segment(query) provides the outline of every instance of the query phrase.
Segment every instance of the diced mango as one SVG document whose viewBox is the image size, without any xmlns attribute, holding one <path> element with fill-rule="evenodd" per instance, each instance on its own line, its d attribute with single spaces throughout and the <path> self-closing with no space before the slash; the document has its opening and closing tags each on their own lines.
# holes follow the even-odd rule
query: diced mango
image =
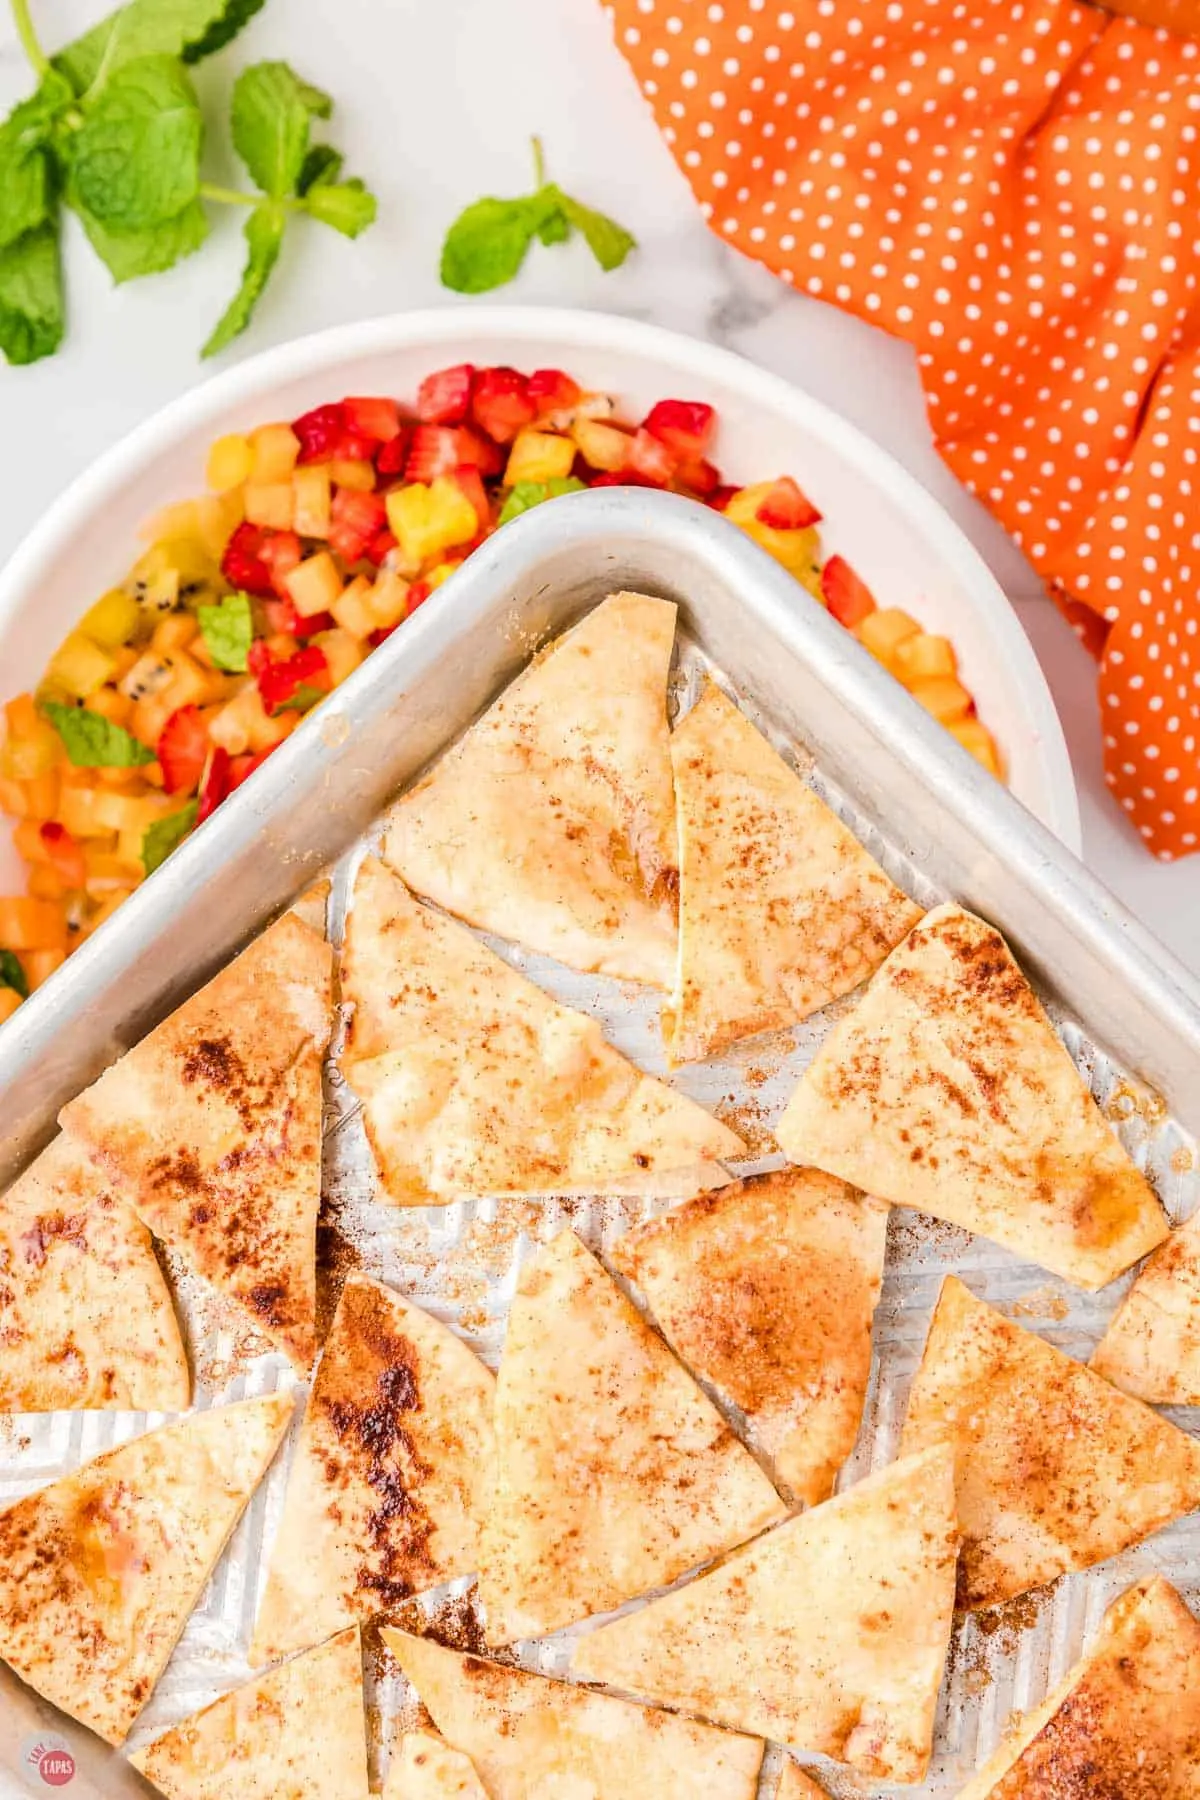
<svg viewBox="0 0 1200 1800">
<path fill-rule="evenodd" d="M 150 644 L 151 652 L 163 656 L 184 649 L 199 634 L 199 626 L 195 616 L 186 612 L 165 615 L 160 619 L 153 632 Z"/>
<path fill-rule="evenodd" d="M 150 750 L 155 750 L 168 718 L 176 708 L 171 690 L 170 676 L 167 685 L 161 691 L 138 700 L 135 704 L 127 727 L 133 735 Z"/>
<path fill-rule="evenodd" d="M 819 569 L 820 541 L 816 528 L 779 529 L 765 525 L 756 518 L 757 509 L 776 486 L 772 480 L 744 487 L 731 498 L 725 510 L 725 516 L 742 529 L 762 548 L 791 573 L 809 585 Z"/>
<path fill-rule="evenodd" d="M 91 695 L 88 702 L 89 709 L 107 718 L 116 725 L 125 726 L 132 711 L 133 702 L 113 685 L 106 685 Z"/>
<path fill-rule="evenodd" d="M 12 988 L 6 985 L 0 988 L 0 1024 L 6 1022 L 18 1009 L 21 1003 L 21 996 Z"/>
<path fill-rule="evenodd" d="M 338 625 L 356 639 L 367 639 L 377 627 L 372 608 L 373 584 L 363 575 L 353 579 L 329 608 Z"/>
<path fill-rule="evenodd" d="M 136 602 L 123 588 L 112 588 L 91 606 L 80 621 L 78 629 L 93 642 L 110 652 L 127 643 L 138 631 L 142 615 Z"/>
<path fill-rule="evenodd" d="M 460 567 L 462 559 L 450 559 L 439 563 L 429 570 L 424 579 L 426 587 L 431 590 L 438 588 Z"/>
<path fill-rule="evenodd" d="M 625 467 L 629 459 L 630 435 L 617 428 L 588 417 L 576 416 L 571 428 L 571 436 L 581 455 L 590 466 L 605 472 L 617 472 Z"/>
<path fill-rule="evenodd" d="M 292 480 L 294 498 L 293 529 L 302 536 L 323 538 L 328 535 L 331 522 L 331 483 L 328 465 L 309 465 L 295 470 Z"/>
<path fill-rule="evenodd" d="M 251 470 L 245 479 L 252 485 L 285 483 L 289 480 L 296 465 L 300 449 L 300 441 L 288 423 L 278 423 L 262 427 L 251 433 L 249 441 L 253 459 Z"/>
<path fill-rule="evenodd" d="M 313 641 L 325 655 L 333 685 L 339 685 L 364 661 L 367 648 L 357 636 L 344 629 L 339 628 L 318 633 Z"/>
<path fill-rule="evenodd" d="M 951 721 L 946 728 L 995 778 L 1002 779 L 1002 761 L 993 736 L 978 718 L 969 717 Z"/>
<path fill-rule="evenodd" d="M 44 820 L 53 817 L 59 801 L 60 785 L 60 773 L 57 767 L 28 780 L 23 784 L 28 806 L 28 816 Z"/>
<path fill-rule="evenodd" d="M 39 714 L 32 696 L 24 693 L 16 697 L 5 706 L 5 737 L 0 749 L 0 775 L 13 781 L 31 781 L 55 768 L 63 757 L 62 743 L 52 725 Z"/>
<path fill-rule="evenodd" d="M 21 959 L 29 988 L 32 992 L 42 985 L 63 963 L 66 959 L 67 952 L 65 947 L 59 947 L 26 951 Z"/>
<path fill-rule="evenodd" d="M 200 530 L 196 500 L 187 500 L 170 503 L 152 515 L 139 527 L 138 534 L 142 541 L 154 544 L 167 539 L 188 542 L 199 542 Z"/>
<path fill-rule="evenodd" d="M 108 790 L 98 790 L 92 810 L 96 823 L 118 833 L 135 832 L 140 833 L 178 807 L 178 802 L 158 793 L 129 794 Z"/>
<path fill-rule="evenodd" d="M 140 859 L 140 845 L 139 841 L 139 857 L 122 856 L 114 850 L 99 848 L 91 844 L 86 845 L 84 850 L 89 891 L 99 891 L 117 887 L 130 888 L 138 883 L 145 871 Z"/>
<path fill-rule="evenodd" d="M 261 699 L 256 683 L 248 682 L 222 707 L 209 724 L 209 734 L 213 741 L 232 755 L 241 755 L 249 749 L 251 728 L 263 714 Z"/>
<path fill-rule="evenodd" d="M 86 699 L 113 676 L 116 665 L 111 652 L 100 647 L 80 631 L 73 631 L 50 659 L 46 673 L 47 684 L 79 699 Z"/>
<path fill-rule="evenodd" d="M 955 677 L 935 677 L 927 680 L 920 680 L 910 684 L 909 691 L 934 718 L 945 724 L 965 718 L 973 704 L 971 695 Z"/>
<path fill-rule="evenodd" d="M 577 446 L 572 438 L 527 428 L 518 432 L 511 449 L 504 477 L 505 485 L 512 486 L 519 482 L 547 482 L 569 476 L 577 453 Z"/>
<path fill-rule="evenodd" d="M 320 551 L 299 564 L 285 576 L 285 584 L 294 606 L 301 617 L 311 617 L 323 612 L 331 611 L 342 590 L 342 580 L 332 556 L 326 551 Z"/>
<path fill-rule="evenodd" d="M 326 465 L 330 479 L 335 485 L 360 491 L 372 491 L 376 484 L 376 473 L 373 465 L 369 461 L 349 459 L 334 459 Z"/>
<path fill-rule="evenodd" d="M 893 653 L 893 671 L 906 686 L 918 680 L 955 676 L 957 671 L 955 651 L 949 638 L 920 630 L 901 639 Z"/>
<path fill-rule="evenodd" d="M 892 668 L 898 645 L 907 638 L 919 632 L 920 628 L 916 620 L 899 608 L 881 608 L 863 618 L 856 630 L 855 634 L 868 650 L 888 668 Z"/>
<path fill-rule="evenodd" d="M 0 945 L 18 952 L 65 948 L 67 943 L 67 926 L 65 908 L 61 901 L 42 900 L 31 896 L 19 897 L 0 897 Z"/>
<path fill-rule="evenodd" d="M 415 483 L 392 490 L 386 499 L 389 526 L 396 537 L 405 562 L 417 564 L 438 557 L 454 545 L 467 542 L 478 533 L 478 521 L 474 506 L 454 481 L 439 475 L 431 484 Z"/>
<path fill-rule="evenodd" d="M 257 754 L 274 747 L 285 739 L 301 722 L 302 714 L 297 710 L 288 708 L 272 716 L 267 714 L 260 704 L 257 715 L 251 720 L 249 746 L 250 750 Z"/>
<path fill-rule="evenodd" d="M 290 477 L 285 480 L 268 483 L 248 482 L 243 490 L 246 519 L 253 525 L 278 530 L 292 530 L 294 517 L 294 491 Z"/>
<path fill-rule="evenodd" d="M 103 822 L 98 815 L 98 807 L 106 793 L 98 787 L 75 785 L 63 785 L 56 815 L 58 820 L 72 836 L 78 839 L 104 839 L 110 837 L 113 828 Z"/>
<path fill-rule="evenodd" d="M 390 570 L 382 570 L 375 581 L 369 603 L 376 629 L 389 629 L 403 620 L 407 614 L 408 606 L 409 583 Z"/>
<path fill-rule="evenodd" d="M 32 896 L 44 899 L 61 899 L 67 891 L 67 887 L 57 870 L 47 864 L 38 864 L 29 869 L 27 881 L 27 891 Z"/>
<path fill-rule="evenodd" d="M 105 898 L 88 920 L 87 930 L 89 935 L 115 913 L 134 890 L 138 882 L 132 882 L 128 885 L 115 884 L 107 890 Z M 144 878 L 144 869 L 139 877 L 139 881 Z"/>
<path fill-rule="evenodd" d="M 242 434 L 234 433 L 225 435 L 215 440 L 210 448 L 206 464 L 206 478 L 209 488 L 218 494 L 223 494 L 249 480 L 254 463 L 254 452 L 248 438 Z"/>
</svg>

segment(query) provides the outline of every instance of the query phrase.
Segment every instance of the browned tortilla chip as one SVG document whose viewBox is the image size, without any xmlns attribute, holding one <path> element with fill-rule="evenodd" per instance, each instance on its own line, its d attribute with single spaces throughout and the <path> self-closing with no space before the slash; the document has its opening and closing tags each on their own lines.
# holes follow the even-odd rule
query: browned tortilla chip
<svg viewBox="0 0 1200 1800">
<path fill-rule="evenodd" d="M 496 1397 L 496 1480 L 482 1538 L 479 1590 L 486 1606 L 488 1642 L 501 1643 L 550 1631 L 671 1581 L 694 1565 L 749 1538 L 787 1512 L 767 1479 L 710 1402 L 593 1256 L 567 1229 L 523 1272 L 509 1320 Z"/>
<path fill-rule="evenodd" d="M 331 1032 L 331 952 L 322 938 L 288 913 L 65 1108 L 59 1121 L 118 1186 L 154 1234 L 176 1249 L 194 1270 L 240 1303 L 261 1332 L 304 1370 L 315 1353 L 315 1233 L 320 1194 L 321 1132 L 321 1062 Z"/>
<path fill-rule="evenodd" d="M 1070 1572 L 1102 1561 L 1200 1505 L 1200 1443 L 1050 1344 L 997 1313 L 951 1275 L 943 1286 L 911 1395 L 900 1448 L 905 1455 L 944 1445 L 955 1453 L 958 1516 L 964 1542 L 959 1567 L 958 1604 L 970 1608 L 995 1605 Z"/>
<path fill-rule="evenodd" d="M 0 1511 L 0 1657 L 47 1699 L 110 1742 L 120 1744 L 148 1699 L 234 1527 L 278 1447 L 293 1410 L 289 1395 L 275 1394 L 218 1409 L 198 1412 L 102 1454 L 72 1473 Z"/>
<path fill-rule="evenodd" d="M 829 1800 L 826 1791 L 812 1778 L 789 1759 L 785 1761 L 774 1800 Z"/>
<path fill-rule="evenodd" d="M 983 1235 L 1085 1288 L 1101 1288 L 1163 1240 L 1169 1227 L 1156 1195 L 1109 1128 L 998 931 L 962 909 L 947 904 L 929 913 L 884 963 L 853 1012 L 837 1024 L 801 1080 L 774 1135 L 790 1161 L 820 1167 L 895 1205 L 909 1206 Z"/>
<path fill-rule="evenodd" d="M 675 963 L 676 833 L 666 698 L 677 610 L 673 604 L 636 593 L 611 595 L 535 661 L 393 811 L 382 853 L 413 889 L 478 927 L 552 956 L 573 967 L 669 987 Z"/>
<path fill-rule="evenodd" d="M 223 1696 L 181 1722 L 130 1758 L 132 1764 L 171 1800 L 369 1800 L 361 1653 L 357 1626 Z"/>
<path fill-rule="evenodd" d="M 404 1733 L 393 1754 L 383 1792 L 383 1800 L 489 1800 L 468 1756 L 451 1748 L 437 1732 L 422 1729 Z"/>
<path fill-rule="evenodd" d="M 739 1038 L 795 1024 L 864 981 L 919 918 L 922 910 L 898 889 L 850 831 L 783 760 L 730 699 L 711 682 L 671 739 L 680 831 L 680 946 L 676 988 L 663 1022 L 671 1058 L 676 1064 L 718 1054 Z"/>
<path fill-rule="evenodd" d="M 1200 1626 L 1174 1588 L 1157 1575 L 1127 1590 L 1107 1611 L 1097 1642 L 1041 1706 L 1014 1720 L 1014 1732 L 960 1794 L 959 1800 L 1195 1800 L 1200 1791 Z"/>
<path fill-rule="evenodd" d="M 873 1780 L 911 1782 L 923 1780 L 930 1756 L 935 1710 L 952 1624 L 956 1546 L 952 1458 L 946 1449 L 937 1449 L 893 1464 L 725 1558 L 714 1570 L 581 1638 L 574 1657 L 575 1673 L 712 1720 L 844 1761 Z"/>
<path fill-rule="evenodd" d="M 1198 1211 L 1153 1254 L 1116 1312 L 1091 1359 L 1091 1368 L 1126 1392 L 1153 1404 L 1200 1405 L 1200 1215 Z"/>
<path fill-rule="evenodd" d="M 745 1415 L 780 1484 L 806 1505 L 826 1499 L 856 1440 L 870 1371 L 872 1317 L 880 1295 L 889 1209 L 820 1172 L 789 1169 L 749 1179 L 700 1196 L 636 1228 L 616 1242 L 611 1259 L 643 1292 L 656 1321 L 679 1356 Z"/>
<path fill-rule="evenodd" d="M 400 879 L 372 858 L 360 869 L 346 933 L 343 991 L 355 1006 L 342 1068 L 363 1102 L 366 1126 L 388 1195 L 402 1204 L 424 1205 L 470 1195 L 615 1191 L 687 1195 L 728 1179 L 716 1159 L 745 1154 L 740 1138 L 688 1098 L 638 1070 L 606 1042 L 595 1020 L 558 1004 L 462 927 L 416 901 Z"/>
<path fill-rule="evenodd" d="M 718 1730 L 513 1667 L 504 1667 L 442 1647 L 432 1641 L 384 1627 L 382 1636 L 447 1741 L 470 1758 L 490 1800 L 583 1800 L 719 1800 L 754 1800 L 764 1746 L 759 1740 Z"/>
<path fill-rule="evenodd" d="M 324 1349 L 289 1473 L 287 1493 L 251 1651 L 252 1663 L 272 1661 L 325 1637 L 349 1621 L 386 1612 L 416 1592 L 473 1571 L 477 1567 L 479 1526 L 492 1469 L 494 1376 L 453 1332 L 399 1294 L 361 1276 L 352 1276 L 346 1284 Z"/>
<path fill-rule="evenodd" d="M 77 1144 L 60 1134 L 0 1199 L 0 1412 L 90 1408 L 175 1412 L 187 1408 L 190 1392 L 188 1365 L 172 1303 L 145 1227 Z"/>
</svg>

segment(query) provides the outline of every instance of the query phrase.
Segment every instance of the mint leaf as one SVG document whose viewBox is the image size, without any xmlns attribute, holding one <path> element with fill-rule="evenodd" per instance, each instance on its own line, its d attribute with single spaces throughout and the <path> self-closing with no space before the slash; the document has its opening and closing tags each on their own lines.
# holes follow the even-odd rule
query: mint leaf
<svg viewBox="0 0 1200 1800">
<path fill-rule="evenodd" d="M 96 712 L 46 699 L 41 705 L 41 711 L 58 732 L 72 765 L 78 767 L 135 767 L 154 761 L 154 753 L 123 728 Z"/>
<path fill-rule="evenodd" d="M 550 247 L 567 240 L 571 234 L 571 227 L 564 213 L 559 209 L 549 214 L 538 229 L 537 235 L 543 244 Z"/>
<path fill-rule="evenodd" d="M 328 118 L 333 104 L 326 95 L 301 80 L 284 62 L 263 62 L 243 71 L 235 83 L 232 102 L 232 130 L 234 146 L 256 184 L 266 193 L 277 200 L 293 194 L 305 165 L 312 116 Z"/>
<path fill-rule="evenodd" d="M 12 989 L 23 999 L 28 998 L 28 985 L 24 971 L 16 955 L 8 949 L 0 949 L 0 986 Z"/>
<path fill-rule="evenodd" d="M 542 502 L 572 492 L 584 490 L 587 484 L 575 477 L 552 478 L 546 482 L 517 482 L 504 500 L 497 522 L 502 525 Z"/>
<path fill-rule="evenodd" d="M 335 182 L 344 162 L 343 155 L 327 145 L 316 145 L 307 150 L 296 185 L 296 194 L 302 198 L 315 186 Z"/>
<path fill-rule="evenodd" d="M 328 696 L 328 690 L 320 689 L 302 682 L 289 698 L 280 702 L 273 708 L 272 716 L 277 716 L 281 713 L 290 710 L 306 712 Z"/>
<path fill-rule="evenodd" d="M 310 216 L 350 238 L 355 238 L 375 220 L 377 209 L 376 200 L 359 178 L 353 178 L 341 183 L 319 182 L 308 190 L 304 204 Z"/>
<path fill-rule="evenodd" d="M 60 261 L 58 224 L 55 217 L 0 250 L 0 350 L 11 365 L 25 365 L 52 354 L 61 343 L 65 327 L 65 310 Z"/>
<path fill-rule="evenodd" d="M 217 354 L 245 330 L 279 256 L 284 230 L 284 216 L 279 206 L 263 204 L 251 213 L 244 228 L 249 253 L 241 284 L 237 293 L 200 353 L 204 358 Z"/>
<path fill-rule="evenodd" d="M 443 245 L 440 268 L 441 284 L 454 291 L 471 294 L 489 291 L 513 280 L 518 273 L 535 234 L 557 208 L 541 194 L 508 200 L 488 196 L 470 205 L 452 223 Z"/>
<path fill-rule="evenodd" d="M 145 830 L 142 840 L 141 857 L 146 874 L 151 875 L 194 828 L 198 814 L 198 801 L 192 801 L 187 805 L 155 822 Z"/>
<path fill-rule="evenodd" d="M 636 246 L 636 239 L 612 219 L 565 195 L 560 195 L 562 211 L 568 223 L 581 233 L 603 271 L 608 272 L 620 266 Z"/>
<path fill-rule="evenodd" d="M 249 648 L 253 640 L 253 623 L 250 599 L 245 593 L 236 593 L 218 604 L 200 605 L 196 611 L 202 636 L 216 666 L 222 670 L 235 673 L 247 672 Z"/>
<path fill-rule="evenodd" d="M 79 218 L 94 249 L 111 273 L 116 284 L 169 269 L 201 247 L 209 232 L 209 218 L 199 200 L 194 200 L 173 218 L 160 225 L 137 231 L 119 231 L 102 224 L 85 209 L 73 192 L 68 192 L 68 202 Z"/>
<path fill-rule="evenodd" d="M 226 45 L 260 9 L 265 0 L 132 0 L 68 46 L 53 59 L 55 68 L 70 82 L 75 93 L 81 94 L 126 61 L 152 54 L 178 56 L 190 64 Z"/>
<path fill-rule="evenodd" d="M 107 79 L 74 136 L 70 151 L 73 187 L 83 208 L 101 224 L 118 230 L 142 230 L 169 221 L 197 197 L 203 128 L 198 102 L 189 78 L 176 58 L 157 54 L 126 63 Z"/>
<path fill-rule="evenodd" d="M 51 159 L 52 127 L 57 116 L 73 99 L 72 91 L 64 78 L 51 71 L 34 94 L 15 108 L 0 127 L 0 248 L 46 222 L 52 214 L 55 194 L 55 170 Z"/>
</svg>

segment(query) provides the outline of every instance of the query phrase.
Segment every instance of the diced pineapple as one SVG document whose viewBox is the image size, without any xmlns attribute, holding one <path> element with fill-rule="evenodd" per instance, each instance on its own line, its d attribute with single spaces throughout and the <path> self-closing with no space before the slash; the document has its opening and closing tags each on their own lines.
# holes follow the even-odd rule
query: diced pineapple
<svg viewBox="0 0 1200 1800">
<path fill-rule="evenodd" d="M 294 606 L 301 617 L 311 617 L 331 610 L 342 590 L 343 583 L 332 556 L 326 551 L 320 551 L 299 564 L 285 576 L 285 584 Z"/>
<path fill-rule="evenodd" d="M 815 527 L 779 529 L 764 524 L 756 518 L 757 509 L 774 489 L 775 482 L 767 481 L 743 488 L 730 499 L 725 509 L 725 516 L 742 529 L 762 548 L 819 596 L 819 589 L 811 587 L 820 559 L 820 540 Z"/>
<path fill-rule="evenodd" d="M 374 467 L 369 461 L 350 459 L 333 459 L 326 466 L 331 480 L 335 485 L 360 491 L 372 491 L 376 484 L 376 475 Z"/>
<path fill-rule="evenodd" d="M 155 544 L 163 540 L 175 540 L 191 542 L 199 542 L 200 530 L 197 502 L 193 499 L 171 503 L 146 519 L 138 529 L 138 536 L 142 541 Z"/>
<path fill-rule="evenodd" d="M 293 529 L 302 536 L 322 538 L 328 536 L 331 520 L 331 483 L 328 465 L 309 465 L 295 470 L 292 479 L 294 498 Z"/>
<path fill-rule="evenodd" d="M 65 639 L 48 664 L 46 678 L 48 685 L 80 699 L 85 699 L 113 676 L 116 664 L 111 652 L 102 648 L 79 631 L 74 631 Z"/>
<path fill-rule="evenodd" d="M 468 542 L 478 533 L 478 520 L 474 507 L 456 483 L 447 477 L 439 476 L 431 484 L 413 483 L 390 492 L 385 499 L 389 525 L 397 540 L 406 563 L 419 564 L 437 557 L 456 544 Z"/>
<path fill-rule="evenodd" d="M 293 530 L 294 510 L 294 491 L 290 476 L 284 480 L 268 483 L 248 482 L 244 489 L 245 518 L 254 525 L 275 530 Z"/>
<path fill-rule="evenodd" d="M 372 608 L 373 585 L 365 576 L 361 575 L 353 579 L 328 609 L 339 625 L 355 639 L 367 639 L 377 627 Z"/>
<path fill-rule="evenodd" d="M 958 671 L 953 645 L 948 638 L 920 630 L 901 639 L 893 651 L 893 669 L 899 679 L 907 685 L 915 681 L 941 677 L 954 677 Z"/>
<path fill-rule="evenodd" d="M 325 656 L 332 682 L 335 687 L 345 680 L 365 659 L 366 647 L 357 636 L 344 629 L 338 628 L 319 633 L 312 641 L 320 648 Z"/>
<path fill-rule="evenodd" d="M 217 494 L 223 494 L 237 487 L 250 478 L 256 455 L 248 438 L 235 433 L 219 437 L 211 446 L 206 465 L 206 479 L 209 487 Z"/>
<path fill-rule="evenodd" d="M 999 779 L 1002 775 L 1002 762 L 993 736 L 978 718 L 969 717 L 951 721 L 946 729 L 993 775 Z"/>
<path fill-rule="evenodd" d="M 109 836 L 111 828 L 98 817 L 97 809 L 103 796 L 99 787 L 73 784 L 63 784 L 56 814 L 57 820 L 76 839 L 103 839 Z"/>
<path fill-rule="evenodd" d="M 572 438 L 527 428 L 519 431 L 512 445 L 504 477 L 505 485 L 512 486 L 519 482 L 547 482 L 570 476 L 578 447 Z"/>
<path fill-rule="evenodd" d="M 251 728 L 264 716 L 259 690 L 254 682 L 249 682 L 242 687 L 222 708 L 209 723 L 209 734 L 215 744 L 224 749 L 232 756 L 245 753 L 250 747 Z"/>
<path fill-rule="evenodd" d="M 244 489 L 240 485 L 226 494 L 205 496 L 195 504 L 200 546 L 218 564 L 233 532 L 245 519 Z"/>
<path fill-rule="evenodd" d="M 460 567 L 462 559 L 449 559 L 439 563 L 429 570 L 424 579 L 426 587 L 431 590 L 438 588 Z"/>
<path fill-rule="evenodd" d="M 268 716 L 260 702 L 257 712 L 250 719 L 249 749 L 256 755 L 274 747 L 284 740 L 299 724 L 302 716 L 299 711 L 289 708 Z"/>
<path fill-rule="evenodd" d="M 144 872 L 140 857 L 140 841 L 137 856 L 123 856 L 116 850 L 102 849 L 89 844 L 85 845 L 84 850 L 88 889 L 97 892 L 117 887 L 128 888 L 135 884 Z"/>
<path fill-rule="evenodd" d="M 398 575 L 388 570 L 382 570 L 375 580 L 369 603 L 376 629 L 389 629 L 405 619 L 408 607 L 409 584 Z"/>
<path fill-rule="evenodd" d="M 249 442 L 252 453 L 252 467 L 245 479 L 251 484 L 281 484 L 289 481 L 296 464 L 300 449 L 300 441 L 288 423 L 266 425 L 251 433 Z"/>
<path fill-rule="evenodd" d="M 858 626 L 855 633 L 867 649 L 888 668 L 892 669 L 898 645 L 921 630 L 917 622 L 900 608 L 880 608 L 865 617 Z"/>
<path fill-rule="evenodd" d="M 179 803 L 157 793 L 134 794 L 100 790 L 96 796 L 91 812 L 96 824 L 118 833 L 141 833 L 176 808 Z"/>
<path fill-rule="evenodd" d="M 631 440 L 629 434 L 598 420 L 578 415 L 572 424 L 571 435 L 580 453 L 591 467 L 607 472 L 617 472 L 627 465 Z"/>
<path fill-rule="evenodd" d="M 112 588 L 91 606 L 80 621 L 78 629 L 103 649 L 112 650 L 127 643 L 137 633 L 142 616 L 136 601 L 123 588 Z"/>
<path fill-rule="evenodd" d="M 909 691 L 934 718 L 945 724 L 965 718 L 969 712 L 973 703 L 971 695 L 955 677 L 935 677 L 925 680 L 914 681 L 909 687 Z"/>
</svg>

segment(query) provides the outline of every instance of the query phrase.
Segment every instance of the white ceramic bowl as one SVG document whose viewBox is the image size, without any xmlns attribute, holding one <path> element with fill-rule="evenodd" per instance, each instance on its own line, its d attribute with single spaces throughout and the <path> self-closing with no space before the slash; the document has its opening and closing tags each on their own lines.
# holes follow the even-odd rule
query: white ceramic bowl
<svg viewBox="0 0 1200 1800">
<path fill-rule="evenodd" d="M 296 414 L 342 394 L 382 392 L 410 400 L 426 372 L 462 361 L 563 367 L 591 388 L 612 392 L 633 419 L 664 396 L 707 400 L 719 411 L 718 461 L 727 479 L 744 482 L 790 472 L 824 513 L 823 541 L 852 561 L 882 603 L 910 609 L 928 629 L 951 636 L 960 654 L 963 678 L 1005 751 L 1012 792 L 1073 850 L 1081 842 L 1076 793 L 1062 730 L 1039 664 L 1009 602 L 972 546 L 926 491 L 858 430 L 791 385 L 726 351 L 651 326 L 605 314 L 487 306 L 415 312 L 331 330 L 249 359 L 181 397 L 122 440 L 71 486 L 29 535 L 0 576 L 0 699 L 34 684 L 57 644 L 94 598 L 123 575 L 139 550 L 137 527 L 161 505 L 202 491 L 206 450 L 214 436 Z M 7 834 L 0 834 L 0 892 L 12 887 L 19 868 Z"/>
</svg>

